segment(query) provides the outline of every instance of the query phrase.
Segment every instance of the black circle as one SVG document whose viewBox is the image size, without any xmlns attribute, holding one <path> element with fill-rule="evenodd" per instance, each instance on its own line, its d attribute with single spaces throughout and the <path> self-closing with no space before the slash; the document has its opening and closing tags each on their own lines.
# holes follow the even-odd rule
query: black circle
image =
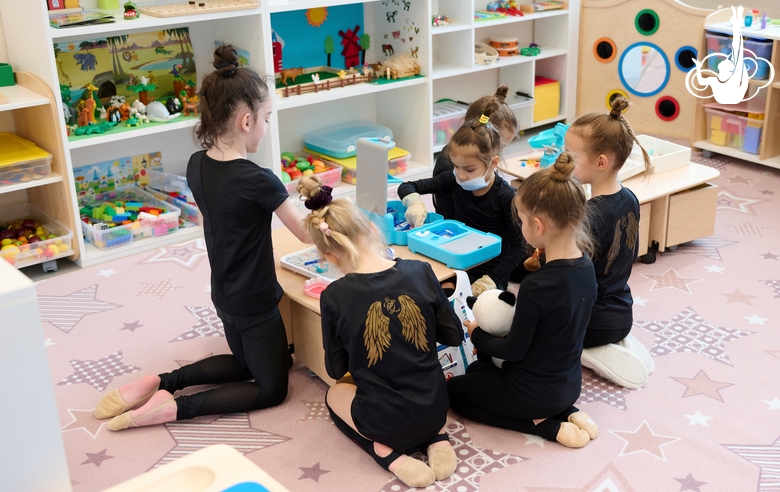
<svg viewBox="0 0 780 492">
<path fill-rule="evenodd" d="M 686 69 L 694 68 L 695 64 L 694 62 L 696 55 L 692 50 L 688 49 L 683 49 L 678 53 L 677 58 L 677 64 Z"/>
<path fill-rule="evenodd" d="M 662 100 L 658 105 L 657 109 L 659 114 L 666 118 L 670 118 L 676 114 L 678 110 L 677 105 L 674 101 L 668 100 Z"/>
<path fill-rule="evenodd" d="M 613 53 L 613 49 L 612 44 L 606 41 L 601 41 L 596 48 L 597 56 L 601 59 L 606 60 L 612 57 Z"/>
<path fill-rule="evenodd" d="M 656 17 L 649 13 L 645 12 L 640 15 L 637 20 L 637 24 L 639 28 L 643 33 L 647 33 L 655 31 L 656 27 Z"/>
</svg>

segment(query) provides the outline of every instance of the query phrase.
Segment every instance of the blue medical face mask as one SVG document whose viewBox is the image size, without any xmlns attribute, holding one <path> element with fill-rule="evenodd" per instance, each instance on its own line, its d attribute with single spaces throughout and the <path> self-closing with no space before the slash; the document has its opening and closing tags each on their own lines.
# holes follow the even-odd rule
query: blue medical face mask
<svg viewBox="0 0 780 492">
<path fill-rule="evenodd" d="M 466 181 L 461 181 L 458 177 L 454 168 L 453 173 L 455 176 L 456 182 L 466 191 L 477 191 L 485 188 L 490 184 L 491 180 L 486 180 L 486 178 L 491 172 L 490 166 L 488 166 L 488 170 L 484 176 L 480 177 L 473 178 Z"/>
</svg>

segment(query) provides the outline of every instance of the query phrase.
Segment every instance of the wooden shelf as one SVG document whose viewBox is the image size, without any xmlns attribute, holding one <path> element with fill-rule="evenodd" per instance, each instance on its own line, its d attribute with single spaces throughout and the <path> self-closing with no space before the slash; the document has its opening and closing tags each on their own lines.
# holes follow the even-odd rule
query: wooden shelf
<svg viewBox="0 0 780 492">
<path fill-rule="evenodd" d="M 732 147 L 716 145 L 705 140 L 695 142 L 692 147 L 696 148 L 706 150 L 716 153 L 721 154 L 774 168 L 780 169 L 780 155 L 766 160 L 761 160 L 757 154 L 748 153 Z"/>
<path fill-rule="evenodd" d="M 84 268 L 109 261 L 118 259 L 135 254 L 156 249 L 163 246 L 187 241 L 199 237 L 203 236 L 203 229 L 199 226 L 193 226 L 184 229 L 180 229 L 173 233 L 158 237 L 141 239 L 133 242 L 129 245 L 105 250 L 97 248 L 92 244 L 87 241 L 80 257 L 77 261 L 79 265 Z M 80 228 L 73 234 L 81 234 Z"/>
<path fill-rule="evenodd" d="M 152 31 L 156 29 L 172 28 L 178 26 L 184 26 L 199 22 L 233 18 L 261 14 L 261 9 L 258 2 L 258 8 L 254 9 L 235 10 L 183 16 L 162 18 L 142 14 L 139 18 L 126 21 L 123 17 L 123 9 L 113 10 L 89 9 L 95 11 L 111 14 L 115 17 L 116 22 L 96 25 L 58 29 L 52 27 L 48 28 L 53 42 L 61 42 L 73 38 L 85 39 L 138 31 Z"/>
<path fill-rule="evenodd" d="M 556 11 L 545 12 L 541 12 L 530 14 L 526 14 L 522 16 L 509 16 L 505 19 L 482 21 L 474 21 L 474 27 L 476 29 L 483 28 L 515 23 L 532 21 L 538 19 L 561 16 L 569 14 L 569 10 L 554 10 Z"/>
<path fill-rule="evenodd" d="M 418 85 L 423 85 L 427 84 L 427 77 L 418 77 L 411 79 L 382 84 L 363 83 L 341 88 L 336 88 L 329 90 L 323 90 L 316 93 L 308 93 L 286 97 L 281 101 L 276 103 L 276 109 L 280 111 L 287 109 L 324 102 L 353 97 L 374 93 Z"/>
<path fill-rule="evenodd" d="M 771 87 L 778 89 L 780 89 L 780 82 L 777 82 L 773 83 Z"/>
<path fill-rule="evenodd" d="M 75 149 L 97 145 L 111 143 L 122 140 L 194 127 L 200 119 L 196 117 L 179 117 L 178 119 L 164 123 L 159 123 L 153 122 L 136 127 L 124 127 L 121 123 L 104 134 L 98 134 L 86 136 L 80 136 L 68 142 L 69 149 Z"/>
<path fill-rule="evenodd" d="M 21 183 L 17 183 L 9 185 L 0 186 L 0 194 L 8 193 L 25 189 L 33 188 L 49 184 L 63 181 L 63 177 L 55 173 L 51 173 L 48 177 Z"/>
<path fill-rule="evenodd" d="M 780 40 L 780 29 L 768 25 L 766 29 L 756 29 L 757 26 L 743 27 L 740 30 L 741 34 L 746 37 L 764 39 Z M 722 33 L 732 35 L 733 29 L 731 22 L 721 22 L 705 25 L 704 30 L 707 31 Z"/>
<path fill-rule="evenodd" d="M 0 112 L 49 104 L 49 98 L 36 93 L 19 85 L 12 86 L 0 87 L 0 94 L 8 97 L 11 101 L 6 104 L 0 104 Z"/>
<path fill-rule="evenodd" d="M 503 57 L 499 57 L 498 62 L 487 65 L 476 65 L 469 67 L 450 65 L 441 65 L 433 68 L 432 79 L 439 79 L 473 73 L 478 71 L 493 70 L 520 64 L 528 63 L 532 63 L 537 60 L 567 55 L 567 51 L 563 49 L 550 48 L 548 49 L 543 49 L 539 55 L 535 56 L 526 56 L 520 55 Z"/>
</svg>

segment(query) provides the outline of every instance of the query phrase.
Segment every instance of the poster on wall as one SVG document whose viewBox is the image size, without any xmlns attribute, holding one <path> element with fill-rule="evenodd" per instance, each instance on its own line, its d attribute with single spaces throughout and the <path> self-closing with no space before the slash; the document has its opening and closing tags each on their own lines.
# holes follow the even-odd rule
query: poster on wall
<svg viewBox="0 0 780 492">
<path fill-rule="evenodd" d="M 133 184 L 144 186 L 149 184 L 148 170 L 152 168 L 162 170 L 161 152 L 154 152 L 150 153 L 120 158 L 73 169 L 76 191 L 79 198 L 93 196 L 98 193 L 114 190 L 122 186 Z"/>
</svg>

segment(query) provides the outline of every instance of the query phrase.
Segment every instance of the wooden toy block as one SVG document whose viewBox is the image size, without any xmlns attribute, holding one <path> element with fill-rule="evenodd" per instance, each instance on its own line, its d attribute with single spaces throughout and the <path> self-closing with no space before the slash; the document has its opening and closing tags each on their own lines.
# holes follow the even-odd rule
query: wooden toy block
<svg viewBox="0 0 780 492">
<path fill-rule="evenodd" d="M 170 17 L 190 15 L 194 15 L 224 11 L 251 9 L 255 9 L 259 7 L 259 2 L 251 0 L 196 0 L 193 5 L 188 2 L 163 5 L 155 5 L 136 8 L 140 13 L 155 17 Z"/>
<path fill-rule="evenodd" d="M 713 130 L 721 130 L 722 126 L 722 117 L 718 116 L 712 116 L 711 119 L 711 123 L 710 125 Z"/>
<path fill-rule="evenodd" d="M 710 135 L 710 141 L 717 145 L 726 145 L 726 132 L 719 130 L 712 129 Z"/>
</svg>

